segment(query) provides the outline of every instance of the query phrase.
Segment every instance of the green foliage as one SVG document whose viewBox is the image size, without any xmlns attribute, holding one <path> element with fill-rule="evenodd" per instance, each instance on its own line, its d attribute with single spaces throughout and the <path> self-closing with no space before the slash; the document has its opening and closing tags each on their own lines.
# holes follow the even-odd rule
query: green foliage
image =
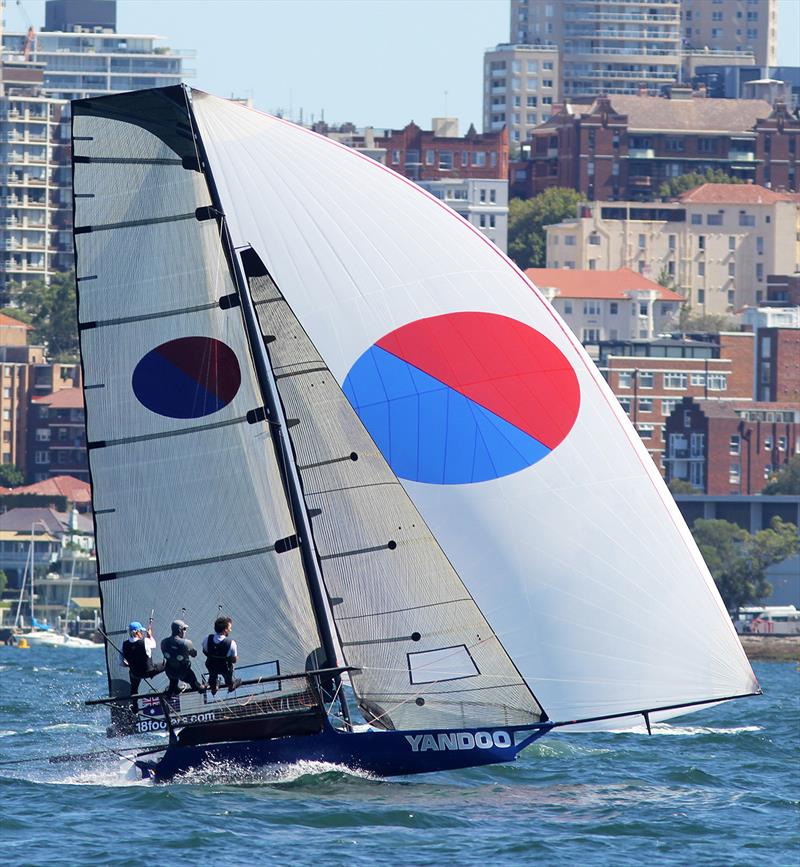
<svg viewBox="0 0 800 867">
<path fill-rule="evenodd" d="M 722 169 L 707 169 L 705 173 L 695 171 L 675 177 L 662 184 L 659 190 L 659 195 L 663 198 L 672 198 L 706 183 L 718 183 L 739 184 L 744 183 L 741 179 L 727 175 Z"/>
<path fill-rule="evenodd" d="M 796 553 L 800 545 L 797 527 L 793 524 L 775 517 L 768 528 L 752 534 L 732 523 L 722 520 L 697 519 L 692 529 L 693 536 L 715 581 L 726 607 L 732 612 L 742 606 L 761 602 L 772 593 L 772 587 L 766 579 L 765 572 L 770 565 L 780 562 Z"/>
<path fill-rule="evenodd" d="M 0 464 L 0 486 L 7 487 L 15 487 L 24 483 L 24 475 L 15 465 L 9 464 Z"/>
<path fill-rule="evenodd" d="M 508 243 L 509 255 L 520 268 L 546 267 L 546 241 L 545 226 L 560 222 L 576 216 L 578 204 L 584 199 L 578 192 L 570 188 L 550 188 L 537 196 L 527 200 L 513 199 L 509 202 Z"/>
<path fill-rule="evenodd" d="M 742 327 L 724 315 L 718 314 L 695 313 L 690 305 L 683 303 L 679 315 L 679 327 L 682 332 L 701 332 L 718 333 L 722 331 L 740 331 Z"/>
<path fill-rule="evenodd" d="M 1 597 L 6 588 L 8 583 L 8 578 L 6 574 L 3 570 L 0 570 L 0 595 Z"/>
<path fill-rule="evenodd" d="M 669 490 L 674 494 L 697 494 L 698 492 L 691 484 L 691 483 L 683 479 L 675 478 L 669 481 L 668 486 Z"/>
<path fill-rule="evenodd" d="M 49 360 L 68 361 L 76 359 L 78 355 L 78 343 L 77 316 L 74 271 L 55 274 L 48 285 L 41 281 L 33 281 L 17 293 L 16 298 L 23 312 L 29 316 L 33 329 L 30 337 L 31 343 L 40 343 L 46 346 Z"/>
<path fill-rule="evenodd" d="M 0 309 L 0 312 L 8 316 L 26 324 L 31 324 L 32 320 L 32 316 L 26 311 L 20 308 L 12 307 L 5 307 Z"/>
<path fill-rule="evenodd" d="M 774 475 L 763 489 L 761 494 L 772 495 L 778 495 L 783 494 L 792 495 L 796 495 L 800 494 L 800 455 L 795 455 L 788 462 L 778 473 Z"/>
</svg>

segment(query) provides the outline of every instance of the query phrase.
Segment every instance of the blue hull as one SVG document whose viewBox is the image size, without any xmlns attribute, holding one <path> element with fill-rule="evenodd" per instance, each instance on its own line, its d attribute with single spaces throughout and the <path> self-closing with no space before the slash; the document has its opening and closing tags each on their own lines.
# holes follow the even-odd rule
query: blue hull
<svg viewBox="0 0 800 867">
<path fill-rule="evenodd" d="M 249 768 L 290 764 L 300 761 L 317 761 L 340 765 L 379 776 L 397 776 L 448 770 L 513 761 L 522 749 L 548 732 L 552 726 L 546 724 L 534 729 L 510 728 L 465 729 L 448 732 L 426 730 L 395 732 L 344 732 L 328 727 L 318 734 L 258 740 L 233 741 L 195 746 L 170 745 L 158 762 L 137 762 L 138 767 L 158 781 L 167 781 L 178 775 L 211 764 L 222 763 L 239 765 Z"/>
</svg>

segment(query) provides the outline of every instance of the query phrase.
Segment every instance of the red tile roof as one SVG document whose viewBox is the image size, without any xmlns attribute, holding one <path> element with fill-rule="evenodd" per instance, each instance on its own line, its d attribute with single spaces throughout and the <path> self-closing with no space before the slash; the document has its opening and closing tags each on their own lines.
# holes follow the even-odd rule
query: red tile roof
<svg viewBox="0 0 800 867">
<path fill-rule="evenodd" d="M 29 330 L 32 327 L 24 322 L 4 313 L 0 313 L 0 326 L 7 327 L 21 327 Z"/>
<path fill-rule="evenodd" d="M 788 193 L 777 192 L 755 184 L 739 184 L 705 183 L 679 196 L 680 201 L 686 203 L 711 204 L 771 204 L 782 201 L 793 201 L 794 197 Z"/>
<path fill-rule="evenodd" d="M 631 290 L 656 290 L 660 301 L 684 301 L 683 296 L 627 268 L 623 268 L 611 271 L 539 268 L 530 268 L 525 271 L 526 276 L 539 288 L 547 287 L 556 289 L 558 297 L 565 298 L 626 299 Z"/>
<path fill-rule="evenodd" d="M 10 489 L 6 488 L 0 489 L 0 493 L 15 494 L 22 494 L 26 493 L 42 495 L 64 496 L 74 503 L 91 503 L 91 489 L 88 483 L 74 477 L 66 475 L 57 476 L 26 486 Z"/>
<path fill-rule="evenodd" d="M 47 395 L 39 397 L 35 397 L 32 399 L 35 403 L 48 405 L 55 408 L 84 408 L 82 388 L 64 388 Z"/>
</svg>

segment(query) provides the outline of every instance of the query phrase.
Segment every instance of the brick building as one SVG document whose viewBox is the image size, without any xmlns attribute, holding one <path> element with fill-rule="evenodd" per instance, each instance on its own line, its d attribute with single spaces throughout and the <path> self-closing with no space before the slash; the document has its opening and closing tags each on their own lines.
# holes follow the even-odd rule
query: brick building
<svg viewBox="0 0 800 867">
<path fill-rule="evenodd" d="M 479 134 L 472 124 L 465 136 L 459 136 L 457 122 L 450 118 L 434 118 L 432 122 L 433 130 L 423 130 L 412 121 L 403 130 L 385 130 L 383 135 L 374 135 L 374 146 L 386 150 L 386 164 L 399 173 L 415 181 L 435 181 L 456 178 L 497 179 L 507 180 L 508 174 L 509 147 L 506 129 Z"/>
<path fill-rule="evenodd" d="M 597 347 L 588 346 L 590 354 L 596 354 L 598 366 L 637 430 L 659 469 L 664 472 L 665 426 L 682 399 L 687 396 L 712 402 L 728 403 L 734 400 L 739 404 L 752 399 L 753 385 L 753 334 L 745 332 L 723 333 L 684 338 L 663 339 L 648 341 L 603 341 Z"/>
<path fill-rule="evenodd" d="M 756 398 L 761 401 L 782 402 L 794 403 L 800 407 L 800 328 L 773 328 L 767 327 L 758 329 L 756 337 Z"/>
<path fill-rule="evenodd" d="M 707 494 L 758 494 L 773 474 L 781 469 L 793 455 L 800 454 L 800 407 L 796 403 L 738 402 L 734 401 L 702 400 L 686 397 L 666 421 L 667 450 L 664 459 L 667 481 L 678 479 L 687 481 L 698 491 Z"/>
<path fill-rule="evenodd" d="M 84 481 L 89 481 L 83 396 L 81 388 L 64 388 L 42 397 L 34 397 L 31 401 L 28 443 L 29 456 L 28 460 L 29 470 L 28 475 L 36 482 L 55 476 L 69 475 Z"/>
<path fill-rule="evenodd" d="M 628 200 L 648 201 L 658 196 L 661 183 L 688 172 L 720 169 L 730 176 L 779 189 L 797 190 L 800 155 L 800 120 L 789 113 L 784 102 L 771 105 L 762 99 L 744 100 L 700 98 L 687 89 L 673 87 L 670 98 L 650 96 L 614 95 L 567 102 L 544 123 L 532 130 L 528 160 L 514 164 L 511 179 L 511 196 L 530 197 L 552 186 L 576 188 L 590 200 Z"/>
</svg>

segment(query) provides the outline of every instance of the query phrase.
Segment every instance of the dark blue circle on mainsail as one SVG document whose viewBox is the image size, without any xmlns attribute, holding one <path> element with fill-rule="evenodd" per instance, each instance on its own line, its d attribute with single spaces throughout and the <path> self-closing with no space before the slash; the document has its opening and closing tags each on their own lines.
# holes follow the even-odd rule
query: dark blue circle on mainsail
<svg viewBox="0 0 800 867">
<path fill-rule="evenodd" d="M 203 417 L 221 410 L 233 400 L 241 385 L 241 371 L 235 354 L 230 347 L 218 340 L 209 337 L 193 336 L 169 341 L 151 350 L 137 364 L 132 377 L 132 388 L 138 400 L 151 411 L 164 416 L 183 419 Z"/>
</svg>

